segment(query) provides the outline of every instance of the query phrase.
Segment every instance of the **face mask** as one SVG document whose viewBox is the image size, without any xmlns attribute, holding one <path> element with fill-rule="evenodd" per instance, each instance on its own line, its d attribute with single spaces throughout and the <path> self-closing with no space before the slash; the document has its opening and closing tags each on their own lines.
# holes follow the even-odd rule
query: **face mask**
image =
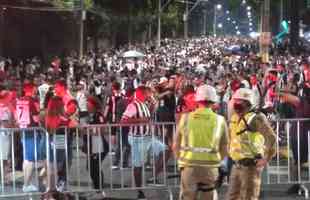
<svg viewBox="0 0 310 200">
<path fill-rule="evenodd" d="M 238 113 L 242 113 L 240 112 L 244 111 L 245 108 L 243 104 L 241 103 L 234 103 L 233 106 L 234 110 Z"/>
</svg>

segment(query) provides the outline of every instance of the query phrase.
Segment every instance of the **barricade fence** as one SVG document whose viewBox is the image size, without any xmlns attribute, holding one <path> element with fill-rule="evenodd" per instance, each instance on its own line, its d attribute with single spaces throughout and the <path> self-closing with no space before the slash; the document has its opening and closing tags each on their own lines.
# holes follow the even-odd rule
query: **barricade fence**
<svg viewBox="0 0 310 200">
<path fill-rule="evenodd" d="M 168 190 L 169 198 L 173 200 L 172 190 L 180 186 L 179 171 L 176 161 L 170 148 L 173 136 L 176 131 L 175 123 L 152 123 L 135 125 L 113 124 L 80 126 L 75 128 L 61 128 L 53 131 L 42 128 L 27 128 L 23 129 L 13 128 L 0 128 L 0 197 L 39 195 L 49 190 L 59 190 L 63 192 L 78 194 L 89 193 L 97 191 L 112 191 L 160 189 Z M 302 184 L 310 183 L 310 156 L 309 151 L 310 135 L 310 119 L 287 119 L 271 122 L 277 134 L 276 155 L 263 172 L 262 184 Z M 139 127 L 148 128 L 149 135 L 144 137 L 134 136 L 128 136 L 129 128 Z M 301 191 L 308 199 L 308 189 L 303 185 Z M 139 170 L 142 179 L 141 186 L 136 184 L 139 179 Z"/>
</svg>

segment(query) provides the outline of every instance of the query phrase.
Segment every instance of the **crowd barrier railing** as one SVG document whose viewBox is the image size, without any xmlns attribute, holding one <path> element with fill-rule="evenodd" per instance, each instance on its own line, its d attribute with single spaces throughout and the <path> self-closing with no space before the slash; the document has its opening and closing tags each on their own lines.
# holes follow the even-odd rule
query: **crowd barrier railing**
<svg viewBox="0 0 310 200">
<path fill-rule="evenodd" d="M 138 136 L 128 137 L 128 130 L 133 126 L 121 124 L 89 125 L 72 128 L 61 128 L 54 131 L 48 131 L 42 128 L 23 128 L 25 129 L 12 128 L 0 129 L 0 197 L 29 196 L 41 195 L 48 190 L 60 190 L 65 193 L 71 193 L 81 195 L 94 192 L 103 191 L 108 191 L 162 189 L 167 190 L 170 199 L 172 199 L 172 192 L 170 188 L 179 186 L 179 180 L 174 178 L 178 173 L 176 162 L 166 142 L 171 143 L 176 128 L 174 123 L 152 123 L 135 125 L 134 127 L 148 129 L 149 135 L 142 138 Z M 134 176 L 135 172 L 134 165 L 139 166 L 139 160 L 146 160 L 141 164 L 142 185 L 138 187 L 135 184 L 135 180 Z M 27 166 L 20 164 L 23 158 L 30 160 L 32 169 L 26 169 Z M 26 190 L 28 185 L 35 186 L 35 190 Z M 130 143 L 138 146 L 130 151 Z M 140 152 L 137 149 L 141 151 L 139 156 L 132 157 Z M 115 164 L 118 156 L 118 165 Z M 31 180 L 25 178 L 30 176 Z"/>
<path fill-rule="evenodd" d="M 124 191 L 151 190 L 158 189 L 167 191 L 168 199 L 173 199 L 172 189 L 179 189 L 180 182 L 178 166 L 169 147 L 176 130 L 175 123 L 151 123 L 149 124 L 130 125 L 121 124 L 87 125 L 74 128 L 63 128 L 56 131 L 48 131 L 43 128 L 30 128 L 24 129 L 12 128 L 0 129 L 0 197 L 29 196 L 41 195 L 48 190 L 59 190 L 65 193 L 72 193 L 78 196 L 100 191 Z M 262 179 L 262 185 L 283 184 L 301 184 L 299 193 L 307 198 L 309 197 L 309 191 L 305 184 L 310 183 L 310 156 L 309 152 L 310 136 L 310 119 L 285 119 L 272 122 L 274 128 L 277 135 L 276 154 L 264 171 Z M 142 128 L 150 133 L 148 137 L 127 137 L 130 127 Z M 136 170 L 133 166 L 140 166 L 142 181 L 141 186 L 137 187 L 135 181 Z M 23 158 L 31 161 L 22 164 Z M 28 185 L 35 186 L 29 189 Z M 131 144 L 136 147 L 131 148 Z"/>
<path fill-rule="evenodd" d="M 307 200 L 309 197 L 309 189 L 304 185 L 310 183 L 310 145 L 310 119 L 280 119 L 272 122 L 273 127 L 277 135 L 276 146 L 276 154 L 273 159 L 268 165 L 265 170 L 262 184 L 299 184 L 300 186 L 298 192 L 301 195 L 305 196 Z"/>
</svg>

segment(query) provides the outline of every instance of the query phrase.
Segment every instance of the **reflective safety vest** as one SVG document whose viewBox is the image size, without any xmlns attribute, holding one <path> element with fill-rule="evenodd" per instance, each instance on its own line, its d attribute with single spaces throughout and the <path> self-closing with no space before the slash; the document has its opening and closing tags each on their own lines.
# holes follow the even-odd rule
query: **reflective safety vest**
<svg viewBox="0 0 310 200">
<path fill-rule="evenodd" d="M 179 124 L 180 130 L 180 134 L 182 134 L 180 154 L 179 158 L 178 163 L 180 167 L 189 166 L 201 166 L 218 167 L 221 161 L 221 157 L 219 151 L 220 140 L 224 132 L 224 124 L 225 120 L 223 116 L 218 115 L 211 110 L 212 109 L 198 109 L 190 113 L 183 115 L 181 119 Z"/>
<path fill-rule="evenodd" d="M 257 155 L 259 155 L 263 156 L 264 154 L 265 144 L 264 146 L 265 141 L 264 136 L 260 133 L 255 131 L 249 130 L 249 127 L 253 120 L 255 119 L 256 113 L 250 112 L 250 113 L 245 114 L 244 119 L 240 118 L 237 114 L 234 114 L 231 119 L 229 126 L 230 138 L 230 146 L 229 153 L 232 159 L 237 161 L 246 158 L 250 158 L 254 159 Z"/>
</svg>

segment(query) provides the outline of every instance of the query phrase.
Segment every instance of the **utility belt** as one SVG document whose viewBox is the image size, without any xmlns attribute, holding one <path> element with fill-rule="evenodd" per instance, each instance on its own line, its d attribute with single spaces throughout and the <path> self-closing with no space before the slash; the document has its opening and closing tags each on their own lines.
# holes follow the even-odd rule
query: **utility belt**
<svg viewBox="0 0 310 200">
<path fill-rule="evenodd" d="M 256 158 L 246 158 L 236 161 L 233 162 L 237 165 L 248 167 L 251 167 L 256 166 L 257 160 L 262 158 L 262 156 L 261 155 L 257 155 L 257 156 L 254 157 Z"/>
</svg>

